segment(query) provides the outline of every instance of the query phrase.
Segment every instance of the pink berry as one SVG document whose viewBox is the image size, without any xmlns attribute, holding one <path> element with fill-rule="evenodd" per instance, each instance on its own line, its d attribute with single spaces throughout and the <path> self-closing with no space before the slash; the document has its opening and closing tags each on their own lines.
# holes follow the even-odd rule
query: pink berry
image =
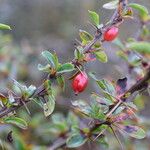
<svg viewBox="0 0 150 150">
<path fill-rule="evenodd" d="M 113 41 L 118 35 L 119 30 L 118 27 L 114 27 L 116 26 L 109 28 L 108 30 L 104 32 L 104 40 L 107 41 Z"/>
<path fill-rule="evenodd" d="M 88 82 L 88 77 L 86 73 L 84 72 L 79 73 L 75 78 L 74 78 L 72 83 L 72 87 L 76 95 L 77 94 L 81 92 L 84 91 L 87 86 Z"/>
</svg>

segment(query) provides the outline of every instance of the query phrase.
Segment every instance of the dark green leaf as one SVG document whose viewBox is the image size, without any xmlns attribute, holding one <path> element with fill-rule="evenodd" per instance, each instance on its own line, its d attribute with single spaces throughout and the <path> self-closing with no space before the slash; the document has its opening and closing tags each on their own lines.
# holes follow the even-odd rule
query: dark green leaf
<svg viewBox="0 0 150 150">
<path fill-rule="evenodd" d="M 23 118 L 13 117 L 12 116 L 10 117 L 4 118 L 3 122 L 4 120 L 4 122 L 9 124 L 13 124 L 23 129 L 27 129 L 27 125 L 28 126 L 25 120 L 21 119 Z"/>
<path fill-rule="evenodd" d="M 75 148 L 80 146 L 84 144 L 87 140 L 88 139 L 85 139 L 82 135 L 78 134 L 74 134 L 68 138 L 66 143 L 67 145 L 67 147 L 71 148 Z"/>
<path fill-rule="evenodd" d="M 81 100 L 77 100 L 79 101 L 73 101 L 72 104 L 75 108 L 81 112 L 86 115 L 89 115 L 91 111 L 91 109 L 89 105 L 85 102 Z"/>
<path fill-rule="evenodd" d="M 100 21 L 100 20 L 99 16 L 96 12 L 92 11 L 89 10 L 89 16 L 92 23 L 94 23 L 98 28 Z"/>
<path fill-rule="evenodd" d="M 63 64 L 59 67 L 58 68 L 57 73 L 61 73 L 70 72 L 74 70 L 74 65 L 70 63 L 67 63 Z"/>
<path fill-rule="evenodd" d="M 104 79 L 97 81 L 98 84 L 101 89 L 113 95 L 115 95 L 115 90 L 114 86 L 110 83 L 111 82 Z"/>
<path fill-rule="evenodd" d="M 43 51 L 42 54 L 43 58 L 44 56 L 48 62 L 54 67 L 58 66 L 57 65 L 56 55 L 55 57 L 54 54 L 53 54 L 48 51 Z"/>
<path fill-rule="evenodd" d="M 91 106 L 91 108 L 90 117 L 95 119 L 104 120 L 105 118 L 105 116 L 101 109 L 99 104 L 95 101 L 92 101 Z"/>
<path fill-rule="evenodd" d="M 91 97 L 99 103 L 101 104 L 105 104 L 107 106 L 114 104 L 113 103 L 111 100 L 104 97 L 101 97 L 95 93 L 92 93 Z"/>
</svg>

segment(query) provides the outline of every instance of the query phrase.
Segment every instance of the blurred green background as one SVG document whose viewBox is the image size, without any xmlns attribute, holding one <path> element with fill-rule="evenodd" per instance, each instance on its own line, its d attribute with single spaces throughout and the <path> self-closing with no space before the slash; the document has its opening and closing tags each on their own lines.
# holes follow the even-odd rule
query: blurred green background
<svg viewBox="0 0 150 150">
<path fill-rule="evenodd" d="M 0 34 L 0 87 L 1 91 L 5 93 L 7 91 L 7 87 L 10 87 L 11 78 L 14 78 L 19 81 L 23 82 L 27 85 L 33 84 L 37 86 L 40 85 L 45 76 L 44 74 L 38 71 L 37 67 L 38 63 L 44 63 L 40 53 L 44 50 L 54 50 L 56 51 L 61 62 L 65 62 L 72 59 L 73 57 L 75 39 L 80 37 L 78 35 L 78 30 L 81 29 L 87 30 L 93 33 L 93 31 L 88 23 L 88 10 L 93 10 L 97 12 L 101 15 L 101 22 L 105 22 L 109 20 L 113 12 L 114 11 L 102 9 L 102 5 L 109 0 L 0 0 L 0 22 L 8 24 L 12 27 L 12 31 L 5 31 Z M 115 80 L 125 76 L 127 71 L 127 67 L 123 61 L 115 55 L 116 48 L 113 44 L 104 43 L 104 47 L 106 48 L 106 53 L 108 53 L 109 61 L 107 64 L 102 64 L 98 62 L 93 62 L 85 66 L 87 70 L 96 71 L 100 78 L 104 77 L 109 78 Z M 70 81 L 67 85 L 64 93 L 58 91 L 57 102 L 58 103 L 56 111 L 60 111 L 67 112 L 66 107 L 71 105 L 71 100 L 75 100 L 81 98 L 85 99 L 89 99 L 90 94 L 89 93 L 93 91 L 97 91 L 97 87 L 96 87 L 94 82 L 90 80 L 90 84 L 84 93 L 79 95 L 79 97 L 76 97 L 73 92 L 70 88 Z M 120 30 L 119 36 L 123 41 L 129 37 L 134 37 L 138 36 L 138 31 L 139 25 L 137 19 L 133 20 L 127 19 L 125 23 L 121 25 Z M 38 133 L 37 130 L 30 128 L 31 132 L 35 132 L 37 132 L 37 137 L 38 139 L 34 136 L 32 143 L 33 141 L 34 145 L 36 140 L 38 144 L 49 144 L 48 135 Z M 150 116 L 149 108 L 150 104 L 147 99 L 145 101 L 146 105 L 142 113 L 146 117 Z M 150 0 L 138 0 L 137 2 L 146 6 L 150 10 Z M 32 115 L 33 115 L 35 119 L 35 112 L 39 109 L 39 114 L 36 116 L 41 116 L 42 111 L 37 107 L 29 106 L 29 108 L 31 107 L 33 111 Z M 40 143 L 40 138 L 45 142 Z M 9 127 L 3 127 L 7 129 L 5 131 L 9 130 Z M 140 105 L 144 105 L 141 101 Z M 136 3 L 136 0 L 131 1 Z M 140 140 L 137 144 L 141 143 Z M 36 133 L 33 133 L 33 137 Z M 28 137 L 24 138 L 28 140 Z M 29 120 L 32 121 L 31 117 Z"/>
</svg>

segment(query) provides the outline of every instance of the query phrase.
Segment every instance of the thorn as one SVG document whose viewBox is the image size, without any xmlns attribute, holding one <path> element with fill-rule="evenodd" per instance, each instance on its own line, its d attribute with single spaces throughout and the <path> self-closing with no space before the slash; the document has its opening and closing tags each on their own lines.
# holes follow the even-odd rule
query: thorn
<svg viewBox="0 0 150 150">
<path fill-rule="evenodd" d="M 106 131 L 106 129 L 102 130 L 96 137 L 97 138 L 93 138 L 95 139 L 92 141 L 94 141 Z"/>
<path fill-rule="evenodd" d="M 111 129 L 115 137 L 119 144 L 121 148 L 121 150 L 124 150 L 124 148 L 120 140 L 119 139 L 118 135 L 117 134 L 114 130 L 112 126 L 110 126 Z"/>
<path fill-rule="evenodd" d="M 22 99 L 21 101 L 25 107 L 25 108 L 29 115 L 31 115 L 31 114 L 26 104 Z"/>
</svg>

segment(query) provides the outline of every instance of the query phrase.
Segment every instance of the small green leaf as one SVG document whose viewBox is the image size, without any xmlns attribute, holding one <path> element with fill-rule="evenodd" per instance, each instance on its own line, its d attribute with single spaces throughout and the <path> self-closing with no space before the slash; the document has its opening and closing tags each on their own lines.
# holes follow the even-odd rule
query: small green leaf
<svg viewBox="0 0 150 150">
<path fill-rule="evenodd" d="M 54 53 L 53 56 L 54 56 L 54 60 L 55 68 L 57 69 L 58 68 L 60 64 L 58 60 L 58 58 L 56 53 Z"/>
<path fill-rule="evenodd" d="M 147 8 L 145 6 L 135 3 L 130 3 L 129 6 L 137 10 L 138 11 L 140 16 L 143 20 L 147 19 L 149 13 Z"/>
<path fill-rule="evenodd" d="M 30 85 L 27 90 L 27 92 L 29 97 L 33 95 L 36 89 L 37 88 L 33 85 Z"/>
<path fill-rule="evenodd" d="M 103 51 L 97 51 L 93 53 L 95 54 L 97 59 L 101 62 L 106 63 L 108 60 L 106 53 Z"/>
<path fill-rule="evenodd" d="M 52 96 L 48 95 L 47 97 L 48 101 L 47 102 L 43 104 L 44 114 L 46 117 L 47 117 L 52 114 L 53 110 L 54 112 L 55 104 L 55 98 Z"/>
<path fill-rule="evenodd" d="M 75 108 L 84 114 L 88 116 L 89 116 L 89 115 L 91 112 L 91 108 L 87 103 L 82 100 L 77 100 L 79 101 L 73 101 L 72 104 Z"/>
<path fill-rule="evenodd" d="M 93 100 L 91 104 L 91 108 L 90 117 L 92 118 L 101 120 L 101 121 L 105 119 L 105 116 L 102 110 L 101 109 L 99 104 L 97 103 L 99 102 L 94 101 Z"/>
<path fill-rule="evenodd" d="M 47 61 L 54 67 L 56 67 L 56 56 L 53 55 L 53 54 L 48 51 L 43 51 L 42 54 L 43 57 L 46 58 Z"/>
<path fill-rule="evenodd" d="M 9 124 L 13 124 L 23 129 L 27 129 L 27 125 L 28 126 L 25 120 L 21 119 L 23 118 L 13 117 L 12 116 L 10 117 L 4 118 L 3 122 L 4 120 L 4 122 Z"/>
<path fill-rule="evenodd" d="M 115 100 L 114 99 L 112 95 L 116 96 L 115 95 L 116 92 L 114 86 L 111 84 L 112 83 L 104 79 L 101 80 L 97 79 L 97 78 L 94 73 L 90 72 L 89 71 L 89 76 L 94 79 L 97 83 L 98 85 L 101 89 L 106 97 L 107 98 L 111 100 Z"/>
<path fill-rule="evenodd" d="M 60 87 L 64 90 L 65 88 L 65 81 L 63 76 L 58 76 L 57 79 L 57 81 Z"/>
<path fill-rule="evenodd" d="M 57 73 L 63 73 L 70 72 L 74 70 L 74 65 L 70 63 L 67 63 L 63 64 L 59 67 L 58 68 Z"/>
<path fill-rule="evenodd" d="M 19 82 L 14 79 L 13 78 L 13 82 L 16 87 L 18 87 L 21 93 L 22 96 L 24 96 L 22 97 L 26 99 L 29 95 L 28 94 L 28 88 L 24 85 L 20 84 Z"/>
<path fill-rule="evenodd" d="M 101 89 L 113 95 L 115 94 L 115 90 L 114 86 L 110 83 L 111 82 L 104 79 L 97 81 L 98 84 Z"/>
<path fill-rule="evenodd" d="M 84 50 L 83 47 L 79 46 L 78 46 L 76 50 L 75 48 L 74 55 L 77 60 L 82 60 L 84 57 L 84 53 L 83 55 Z"/>
<path fill-rule="evenodd" d="M 91 97 L 99 103 L 102 104 L 106 104 L 104 105 L 109 106 L 113 104 L 113 102 L 111 100 L 104 97 L 101 97 L 95 93 L 92 93 Z"/>
<path fill-rule="evenodd" d="M 127 48 L 133 50 L 137 51 L 137 52 L 146 54 L 150 54 L 150 43 L 148 42 L 141 42 L 137 41 L 139 42 L 132 42 L 128 44 L 127 43 Z"/>
<path fill-rule="evenodd" d="M 82 135 L 78 134 L 74 134 L 68 138 L 66 143 L 68 148 L 74 148 L 79 147 L 84 144 L 87 140 L 88 139 L 85 139 Z"/>
<path fill-rule="evenodd" d="M 89 15 L 90 19 L 92 22 L 93 23 L 98 27 L 100 22 L 100 20 L 99 16 L 96 12 L 92 11 L 89 10 L 88 13 L 89 11 Z"/>
<path fill-rule="evenodd" d="M 128 125 L 128 126 L 119 125 L 119 127 L 121 130 L 122 131 L 128 134 L 128 135 L 137 139 L 142 139 L 146 137 L 146 135 L 145 131 L 141 128 L 137 126 Z"/>
<path fill-rule="evenodd" d="M 103 5 L 103 8 L 108 9 L 116 9 L 118 5 L 119 1 L 120 0 L 114 0 L 110 2 Z"/>
<path fill-rule="evenodd" d="M 11 27 L 5 24 L 0 23 L 0 30 L 11 30 Z"/>
<path fill-rule="evenodd" d="M 48 65 L 44 66 L 40 64 L 38 64 L 38 70 L 41 71 L 49 73 L 51 68 L 50 65 L 51 64 L 46 64 Z"/>
<path fill-rule="evenodd" d="M 87 44 L 89 41 L 93 40 L 93 36 L 89 33 L 88 32 L 83 30 L 79 30 L 79 34 L 83 44 Z"/>
<path fill-rule="evenodd" d="M 51 82 L 50 80 L 45 80 L 44 83 L 44 87 L 48 95 L 52 95 Z"/>
</svg>

